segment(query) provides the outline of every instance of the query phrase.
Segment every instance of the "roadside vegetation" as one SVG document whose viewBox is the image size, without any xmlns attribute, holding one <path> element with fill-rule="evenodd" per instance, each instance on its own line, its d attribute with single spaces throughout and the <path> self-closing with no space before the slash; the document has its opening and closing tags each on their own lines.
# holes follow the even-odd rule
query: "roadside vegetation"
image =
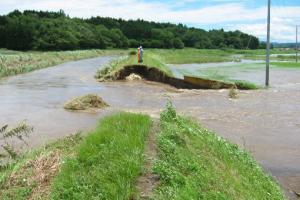
<svg viewBox="0 0 300 200">
<path fill-rule="evenodd" d="M 158 146 L 158 159 L 153 169 L 160 177 L 160 185 L 156 188 L 154 199 L 161 200 L 168 199 L 177 200 L 188 199 L 192 200 L 201 199 L 205 200 L 224 199 L 240 200 L 257 199 L 281 200 L 285 199 L 283 194 L 278 184 L 274 182 L 272 178 L 264 173 L 263 169 L 257 164 L 249 154 L 239 148 L 235 145 L 229 143 L 212 132 L 202 127 L 193 120 L 178 115 L 170 103 L 169 103 L 166 110 L 161 113 L 160 124 L 161 131 L 157 138 Z"/>
<path fill-rule="evenodd" d="M 114 55 L 124 53 L 120 50 L 86 50 L 68 51 L 46 52 L 26 52 L 12 51 L 1 49 L 0 52 L 0 78 L 2 77 L 15 75 L 23 73 L 31 72 L 31 71 L 43 68 L 60 64 L 65 62 L 83 59 L 95 57 L 103 55 Z"/>
<path fill-rule="evenodd" d="M 93 94 L 90 94 L 74 98 L 69 101 L 65 103 L 64 108 L 68 110 L 86 110 L 103 108 L 108 106 L 109 105 L 105 102 L 103 100 L 100 96 Z"/>
</svg>

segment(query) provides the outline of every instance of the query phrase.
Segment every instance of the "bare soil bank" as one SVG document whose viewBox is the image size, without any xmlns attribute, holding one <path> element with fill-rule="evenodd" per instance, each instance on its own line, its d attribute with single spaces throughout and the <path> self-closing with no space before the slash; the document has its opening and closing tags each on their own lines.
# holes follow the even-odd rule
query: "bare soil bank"
<svg viewBox="0 0 300 200">
<path fill-rule="evenodd" d="M 145 65 L 127 65 L 129 66 L 125 66 L 116 72 L 112 75 L 108 77 L 108 79 L 113 80 L 124 80 L 130 75 L 134 73 L 139 75 L 145 79 L 151 81 L 159 82 L 171 85 L 179 89 L 226 89 L 230 88 L 235 87 L 235 85 L 231 83 L 227 83 L 225 82 L 206 79 L 195 77 L 189 77 L 185 76 L 184 79 L 175 78 L 168 75 L 162 71 L 154 67 L 149 67 Z M 238 89 L 242 89 L 244 88 L 240 88 Z"/>
</svg>

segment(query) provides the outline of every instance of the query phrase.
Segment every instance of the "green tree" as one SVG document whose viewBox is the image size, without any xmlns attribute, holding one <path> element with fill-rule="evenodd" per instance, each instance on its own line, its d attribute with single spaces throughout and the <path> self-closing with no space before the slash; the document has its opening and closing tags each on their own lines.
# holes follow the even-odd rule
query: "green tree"
<svg viewBox="0 0 300 200">
<path fill-rule="evenodd" d="M 183 49 L 184 48 L 184 44 L 181 40 L 180 38 L 175 38 L 173 41 L 174 48 L 179 49 Z"/>
</svg>

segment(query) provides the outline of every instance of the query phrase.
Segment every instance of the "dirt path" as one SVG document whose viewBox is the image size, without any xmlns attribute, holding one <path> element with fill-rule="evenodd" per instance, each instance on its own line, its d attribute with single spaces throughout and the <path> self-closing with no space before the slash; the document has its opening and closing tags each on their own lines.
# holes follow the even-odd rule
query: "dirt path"
<svg viewBox="0 0 300 200">
<path fill-rule="evenodd" d="M 152 173 L 152 169 L 154 162 L 157 157 L 157 151 L 156 136 L 159 132 L 160 130 L 159 125 L 159 121 L 158 119 L 154 119 L 149 135 L 146 142 L 145 153 L 145 162 L 142 175 L 138 178 L 136 187 L 139 195 L 139 198 L 136 199 L 151 199 L 153 192 L 153 191 L 159 182 L 159 177 L 156 175 Z"/>
</svg>

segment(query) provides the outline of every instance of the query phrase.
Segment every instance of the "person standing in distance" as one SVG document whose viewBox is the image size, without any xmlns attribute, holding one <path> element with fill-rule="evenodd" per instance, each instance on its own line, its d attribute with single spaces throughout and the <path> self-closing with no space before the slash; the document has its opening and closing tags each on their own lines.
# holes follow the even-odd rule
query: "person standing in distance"
<svg viewBox="0 0 300 200">
<path fill-rule="evenodd" d="M 143 63 L 143 55 L 144 51 L 142 46 L 141 45 L 138 49 L 138 61 L 139 63 Z"/>
</svg>

